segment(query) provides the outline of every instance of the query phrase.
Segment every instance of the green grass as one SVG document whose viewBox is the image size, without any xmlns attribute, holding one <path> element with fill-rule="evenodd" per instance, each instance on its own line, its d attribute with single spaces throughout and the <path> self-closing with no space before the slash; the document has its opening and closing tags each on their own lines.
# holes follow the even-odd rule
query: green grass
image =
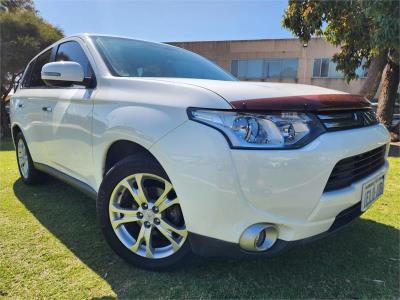
<svg viewBox="0 0 400 300">
<path fill-rule="evenodd" d="M 73 299 L 96 298 L 310 298 L 399 298 L 399 230 L 400 226 L 399 183 L 399 158 L 390 158 L 391 168 L 387 179 L 385 195 L 361 218 L 335 235 L 309 245 L 294 248 L 278 257 L 268 259 L 251 257 L 244 259 L 222 258 L 195 258 L 183 268 L 170 273 L 159 273 L 140 270 L 126 264 L 109 249 L 103 238 L 96 220 L 94 201 L 59 181 L 51 180 L 43 186 L 26 187 L 19 178 L 13 147 L 9 141 L 2 143 L 0 157 L 0 298 L 64 298 Z"/>
</svg>

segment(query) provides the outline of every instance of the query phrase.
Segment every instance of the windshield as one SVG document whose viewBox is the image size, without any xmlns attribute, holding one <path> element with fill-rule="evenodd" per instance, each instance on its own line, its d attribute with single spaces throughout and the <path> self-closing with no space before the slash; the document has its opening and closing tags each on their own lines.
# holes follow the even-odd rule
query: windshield
<svg viewBox="0 0 400 300">
<path fill-rule="evenodd" d="M 236 80 L 233 76 L 228 73 L 218 66 L 206 59 L 196 54 L 177 47 L 173 47 L 168 45 L 122 38 L 99 36 L 94 36 L 93 39 L 97 48 L 114 76 L 129 77 L 164 77 L 187 78 L 208 79 L 230 81 Z"/>
</svg>

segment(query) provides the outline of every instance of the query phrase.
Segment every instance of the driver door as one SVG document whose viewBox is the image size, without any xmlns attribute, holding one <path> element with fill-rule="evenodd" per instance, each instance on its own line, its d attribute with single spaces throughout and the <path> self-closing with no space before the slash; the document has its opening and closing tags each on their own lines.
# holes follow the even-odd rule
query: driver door
<svg viewBox="0 0 400 300">
<path fill-rule="evenodd" d="M 88 88 L 82 85 L 68 84 L 63 83 L 62 86 L 54 87 L 57 91 L 58 96 L 49 114 L 52 131 L 51 139 L 47 148 L 48 156 L 52 167 L 90 186 L 94 187 L 93 173 L 92 144 L 92 126 L 93 100 L 94 88 Z M 89 62 L 87 54 L 78 40 L 72 40 L 59 44 L 55 55 L 55 61 L 73 61 L 79 63 L 83 67 L 85 78 L 94 77 L 93 70 Z"/>
</svg>

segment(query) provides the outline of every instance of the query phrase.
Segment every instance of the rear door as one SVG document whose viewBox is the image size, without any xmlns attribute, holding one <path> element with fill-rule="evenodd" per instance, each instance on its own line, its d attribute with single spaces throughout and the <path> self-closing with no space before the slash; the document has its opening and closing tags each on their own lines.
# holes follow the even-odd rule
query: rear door
<svg viewBox="0 0 400 300">
<path fill-rule="evenodd" d="M 41 67 L 52 60 L 52 48 L 39 55 L 35 60 L 33 60 L 29 65 L 25 72 L 21 85 L 17 92 L 13 97 L 12 106 L 13 116 L 13 120 L 21 127 L 33 160 L 34 162 L 47 163 L 47 147 L 52 135 L 52 131 L 47 122 L 48 113 L 44 111 L 44 108 L 52 105 L 55 94 L 41 79 Z"/>
<path fill-rule="evenodd" d="M 82 85 L 70 84 L 63 84 L 53 88 L 59 95 L 54 101 L 50 115 L 49 123 L 52 129 L 52 135 L 47 149 L 49 159 L 51 166 L 79 180 L 84 183 L 91 185 L 93 176 L 92 159 L 92 125 L 93 99 L 94 87 L 88 88 Z M 88 58 L 89 53 L 82 42 L 81 44 L 79 39 L 75 39 L 59 44 L 56 50 L 55 61 L 73 61 L 79 63 L 84 68 L 85 80 L 94 79 L 94 72 Z"/>
</svg>

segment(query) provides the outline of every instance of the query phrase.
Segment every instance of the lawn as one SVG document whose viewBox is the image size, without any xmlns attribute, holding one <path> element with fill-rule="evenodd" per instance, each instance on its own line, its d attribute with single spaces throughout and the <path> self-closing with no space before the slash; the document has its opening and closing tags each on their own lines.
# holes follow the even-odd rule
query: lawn
<svg viewBox="0 0 400 300">
<path fill-rule="evenodd" d="M 391 169 L 387 179 L 385 195 L 361 218 L 342 230 L 338 234 L 308 245 L 294 248 L 278 257 L 268 259 L 251 257 L 246 259 L 222 258 L 195 258 L 184 267 L 173 272 L 158 273 L 141 270 L 128 265 L 116 256 L 105 243 L 96 220 L 94 201 L 64 184 L 54 179 L 41 186 L 29 187 L 22 184 L 18 173 L 12 144 L 8 141 L 1 144 L 0 156 L 0 298 L 66 298 L 70 299 L 103 298 L 309 298 L 399 298 L 399 237 L 400 221 L 399 172 L 400 158 L 390 158 Z"/>
</svg>

